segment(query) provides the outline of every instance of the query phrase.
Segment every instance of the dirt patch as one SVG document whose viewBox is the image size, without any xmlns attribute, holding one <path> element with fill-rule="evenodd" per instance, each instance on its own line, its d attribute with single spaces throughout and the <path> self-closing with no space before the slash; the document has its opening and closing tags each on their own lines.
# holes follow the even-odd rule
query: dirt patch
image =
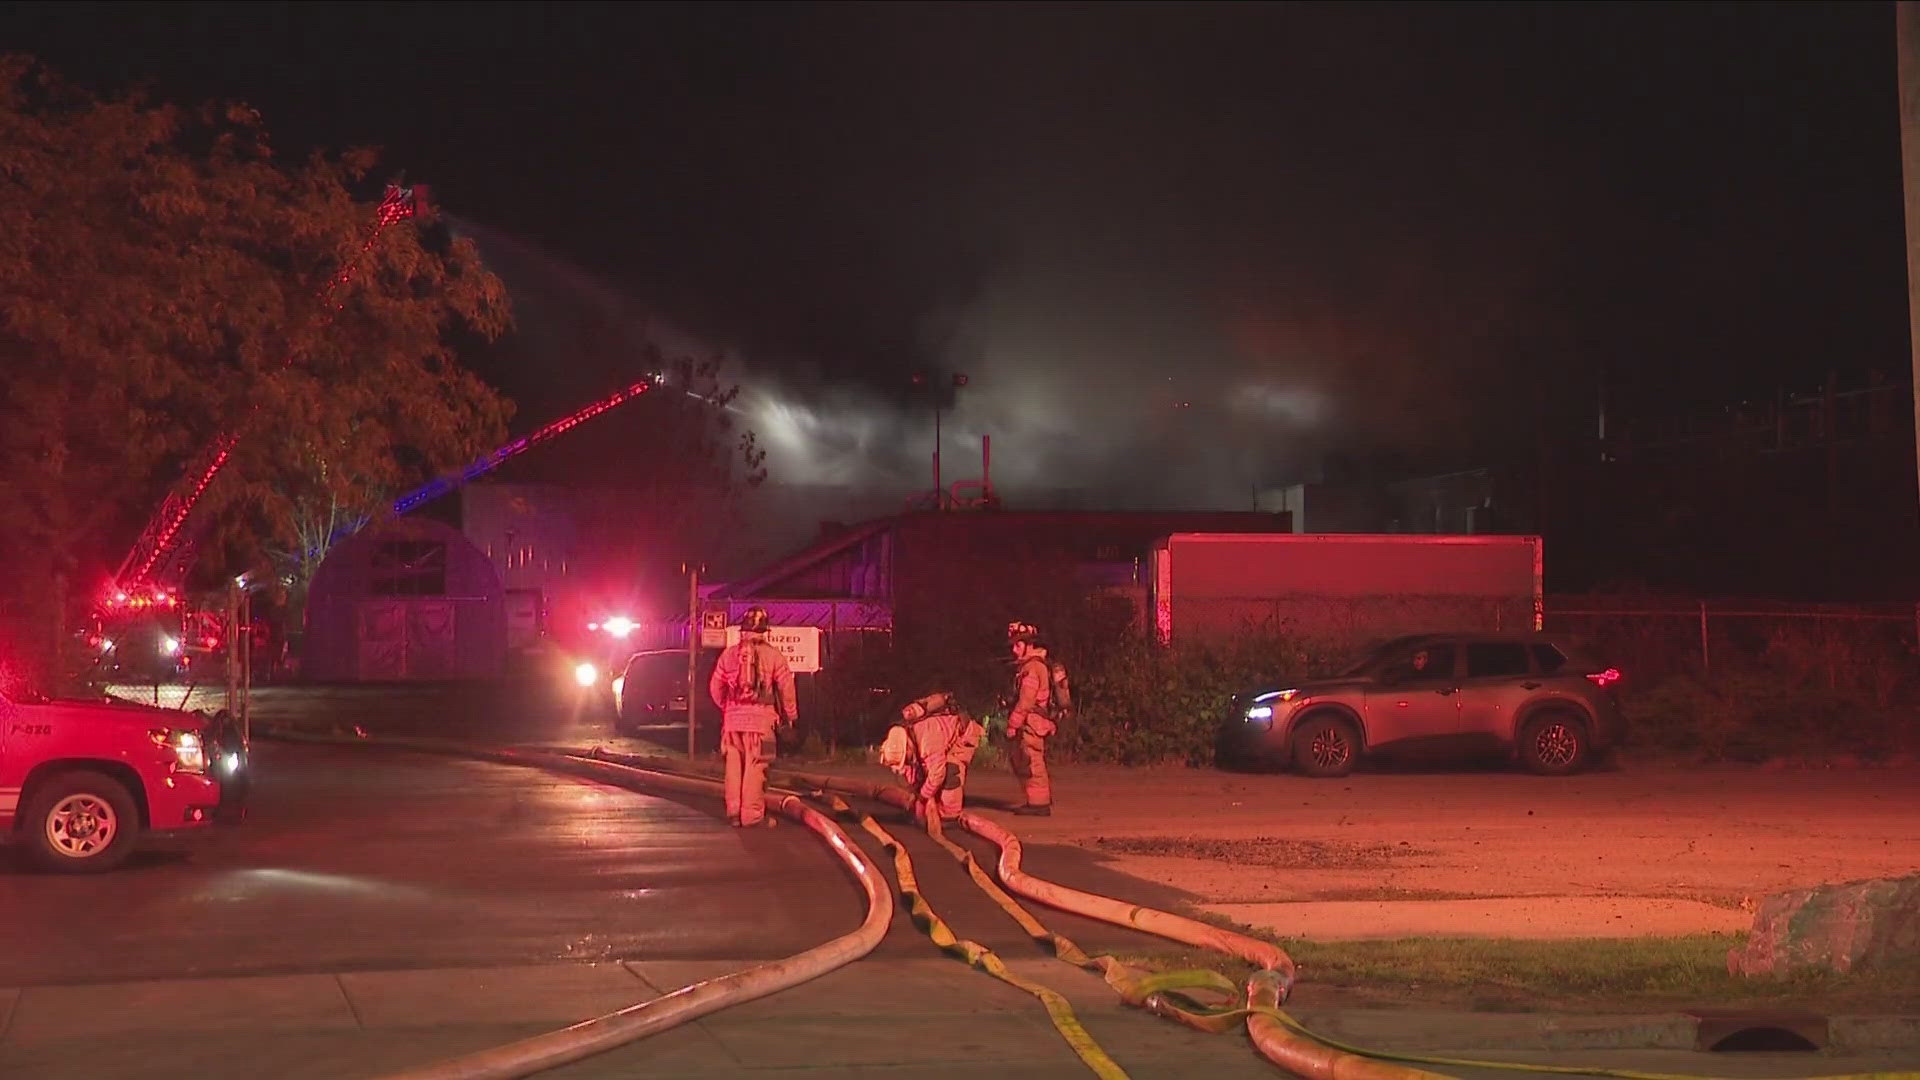
<svg viewBox="0 0 1920 1080">
<path fill-rule="evenodd" d="M 1403 841 L 1397 844 L 1307 840 L 1269 837 L 1226 839 L 1199 837 L 1094 837 L 1093 847 L 1116 854 L 1180 857 L 1278 869 L 1376 869 L 1390 866 L 1394 860 L 1428 854 Z"/>
</svg>

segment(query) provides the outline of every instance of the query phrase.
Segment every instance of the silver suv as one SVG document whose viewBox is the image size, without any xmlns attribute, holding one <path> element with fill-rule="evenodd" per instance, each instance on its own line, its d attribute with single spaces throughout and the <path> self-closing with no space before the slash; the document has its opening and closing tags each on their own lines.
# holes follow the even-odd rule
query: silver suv
<svg viewBox="0 0 1920 1080">
<path fill-rule="evenodd" d="M 1308 776 L 1335 777 L 1348 774 L 1362 755 L 1376 751 L 1500 750 L 1537 774 L 1566 775 L 1580 770 L 1619 741 L 1623 726 L 1614 688 L 1622 676 L 1564 640 L 1535 634 L 1448 634 L 1402 637 L 1378 647 L 1338 677 L 1237 696 L 1220 732 L 1219 750 L 1225 760 L 1268 765 L 1289 763 Z"/>
</svg>

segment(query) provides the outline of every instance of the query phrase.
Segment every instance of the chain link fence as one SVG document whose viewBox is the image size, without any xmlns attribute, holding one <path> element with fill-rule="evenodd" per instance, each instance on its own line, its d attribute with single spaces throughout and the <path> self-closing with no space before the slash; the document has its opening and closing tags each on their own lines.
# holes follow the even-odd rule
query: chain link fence
<svg viewBox="0 0 1920 1080">
<path fill-rule="evenodd" d="M 1590 595 L 1548 596 L 1545 605 L 1545 629 L 1566 634 L 1590 646 L 1644 687 L 1683 675 L 1706 679 L 1765 667 L 1810 688 L 1861 695 L 1883 707 L 1913 699 L 1920 670 L 1920 605 L 1905 603 L 1814 604 L 1751 600 L 1718 600 Z"/>
</svg>

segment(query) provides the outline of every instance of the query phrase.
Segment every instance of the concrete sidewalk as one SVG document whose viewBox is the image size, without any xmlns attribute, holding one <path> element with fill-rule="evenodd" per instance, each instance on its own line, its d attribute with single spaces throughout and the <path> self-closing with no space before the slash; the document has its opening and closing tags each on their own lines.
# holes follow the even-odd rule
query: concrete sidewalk
<svg viewBox="0 0 1920 1080">
<path fill-rule="evenodd" d="M 0 991 L 0 1076 L 57 1078 L 371 1077 L 541 1033 L 749 966 L 749 961 L 638 961 L 622 963 L 414 970 L 51 986 Z M 740 1006 L 550 1074 L 556 1076 L 1067 1076 L 1084 1073 L 1032 997 L 949 959 L 862 961 L 798 988 Z M 1578 1017 L 1385 1010 L 1299 1010 L 1307 1026 L 1347 1042 L 1409 1052 L 1484 1052 L 1483 1056 L 1554 1064 L 1576 1054 L 1603 1061 L 1663 1061 L 1684 1071 L 1729 1075 L 1727 1055 L 1693 1055 L 1701 1022 L 1686 1015 Z M 1242 1034 L 1207 1036 L 1123 1006 L 1098 978 L 1053 960 L 1018 959 L 1008 966 L 1067 995 L 1085 1026 L 1111 1055 L 1136 1076 L 1273 1077 L 1277 1072 L 1255 1054 Z M 1785 1076 L 1892 1068 L 1920 1060 L 1920 1020 L 1836 1018 L 1829 1021 L 1829 1056 L 1776 1055 L 1740 1075 Z"/>
<path fill-rule="evenodd" d="M 1319 941 L 1386 940 L 1432 936 L 1542 940 L 1681 935 L 1709 932 L 1734 934 L 1748 929 L 1753 917 L 1747 913 L 1690 900 L 1609 896 L 1556 896 L 1550 897 L 1375 901 L 1305 901 L 1195 905 L 1202 910 L 1275 933 Z"/>
</svg>

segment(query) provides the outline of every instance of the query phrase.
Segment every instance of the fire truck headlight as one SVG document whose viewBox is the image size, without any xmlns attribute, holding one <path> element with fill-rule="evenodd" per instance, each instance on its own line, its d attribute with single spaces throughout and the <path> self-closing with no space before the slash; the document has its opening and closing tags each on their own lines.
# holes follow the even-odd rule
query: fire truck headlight
<svg viewBox="0 0 1920 1080">
<path fill-rule="evenodd" d="M 601 627 L 609 634 L 614 637 L 623 639 L 628 637 L 638 624 L 623 616 L 617 616 L 606 620 Z"/>
<path fill-rule="evenodd" d="M 170 636 L 163 636 L 158 647 L 162 656 L 174 656 L 179 654 L 181 646 L 178 640 Z"/>
<path fill-rule="evenodd" d="M 592 687 L 597 681 L 599 674 L 596 667 L 591 663 L 581 662 L 574 669 L 574 676 L 577 683 L 582 687 Z"/>
</svg>

